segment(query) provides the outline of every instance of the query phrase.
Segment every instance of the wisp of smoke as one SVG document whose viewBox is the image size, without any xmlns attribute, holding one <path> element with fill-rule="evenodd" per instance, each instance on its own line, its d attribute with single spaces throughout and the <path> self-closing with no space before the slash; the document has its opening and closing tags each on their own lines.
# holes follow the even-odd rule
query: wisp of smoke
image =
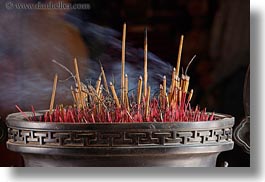
<svg viewBox="0 0 265 182">
<path fill-rule="evenodd" d="M 19 105 L 24 110 L 29 110 L 31 105 L 34 105 L 35 109 L 48 109 L 54 73 L 58 73 L 59 79 L 63 80 L 70 76 L 68 72 L 52 62 L 52 60 L 58 61 L 74 72 L 73 67 L 73 59 L 77 56 L 80 69 L 81 79 L 86 83 L 91 81 L 93 85 L 100 72 L 99 59 L 103 66 L 109 81 L 115 80 L 116 88 L 119 88 L 121 50 L 120 33 L 112 29 L 91 23 L 85 23 L 81 20 L 71 15 L 66 15 L 65 19 L 57 16 L 48 14 L 44 11 L 6 11 L 4 10 L 0 12 L 1 17 L 0 24 L 1 28 L 0 33 L 0 76 L 1 80 L 0 89 L 0 115 L 3 117 L 12 112 L 16 112 L 15 105 Z M 129 85 L 130 89 L 135 89 L 138 77 L 143 74 L 143 49 L 134 47 L 127 43 L 126 52 L 126 72 L 129 77 Z M 150 52 L 148 54 L 148 63 L 149 83 L 154 90 L 158 88 L 164 74 L 170 79 L 172 67 L 170 64 L 163 61 L 154 54 Z M 71 104 L 72 100 L 69 88 L 75 82 L 71 79 L 66 81 L 58 83 L 55 102 L 58 104 Z"/>
<path fill-rule="evenodd" d="M 100 26 L 93 23 L 84 23 L 79 19 L 73 16 L 68 14 L 65 19 L 76 25 L 80 30 L 84 36 L 84 39 L 88 42 L 89 50 L 95 50 L 95 52 L 99 52 L 94 56 L 90 57 L 90 61 L 96 63 L 101 62 L 106 72 L 108 78 L 112 78 L 113 76 L 116 81 L 116 88 L 120 88 L 121 58 L 121 41 L 119 38 L 121 35 L 121 33 L 112 29 L 105 27 Z M 141 74 L 143 77 L 143 59 L 144 54 L 142 48 L 135 48 L 129 43 L 131 42 L 126 42 L 126 64 L 125 71 L 129 78 L 130 79 L 129 86 L 132 89 L 136 87 L 136 84 L 139 77 Z M 165 74 L 169 80 L 171 79 L 170 75 L 173 68 L 170 64 L 162 60 L 157 56 L 151 52 L 148 52 L 148 71 L 149 75 L 148 80 L 149 83 L 152 87 L 153 91 L 159 88 L 159 84 L 162 80 Z M 99 64 L 92 64 L 90 69 L 94 70 L 93 74 L 88 75 L 92 80 L 96 81 L 99 74 Z M 101 51 L 96 49 L 100 47 Z"/>
</svg>

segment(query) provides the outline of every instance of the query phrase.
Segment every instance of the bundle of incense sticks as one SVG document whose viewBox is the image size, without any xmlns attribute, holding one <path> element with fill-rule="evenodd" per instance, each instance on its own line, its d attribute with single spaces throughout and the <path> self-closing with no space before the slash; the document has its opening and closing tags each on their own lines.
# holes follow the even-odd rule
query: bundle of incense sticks
<svg viewBox="0 0 265 182">
<path fill-rule="evenodd" d="M 188 65 L 185 72 L 179 77 L 179 72 L 184 35 L 181 36 L 176 67 L 172 71 L 171 83 L 169 85 L 165 75 L 160 86 L 160 92 L 158 96 L 151 96 L 151 87 L 148 83 L 148 66 L 147 33 L 147 29 L 145 29 L 144 46 L 144 70 L 143 75 L 145 77 L 139 76 L 136 93 L 137 93 L 136 97 L 133 93 L 129 96 L 129 78 L 125 71 L 125 57 L 126 23 L 123 27 L 122 46 L 121 71 L 121 80 L 120 95 L 117 95 L 115 86 L 111 81 L 108 85 L 103 66 L 100 63 L 100 73 L 95 85 L 86 85 L 82 83 L 80 78 L 77 59 L 74 59 L 75 81 L 75 86 L 70 88 L 73 98 L 73 105 L 64 107 L 62 105 L 58 105 L 54 108 L 56 88 L 58 78 L 57 74 L 55 75 L 49 111 L 45 112 L 42 116 L 36 116 L 35 110 L 32 105 L 32 116 L 27 116 L 17 105 L 16 107 L 28 121 L 58 122 L 63 123 L 67 122 L 72 123 L 110 123 L 145 122 L 185 122 L 208 121 L 215 120 L 214 113 L 210 113 L 206 112 L 206 107 L 202 110 L 197 106 L 193 109 L 190 104 L 193 94 L 193 89 L 189 90 L 189 82 L 190 78 L 187 74 L 188 67 L 195 58 L 195 55 Z M 167 84 L 169 88 L 167 91 Z"/>
</svg>

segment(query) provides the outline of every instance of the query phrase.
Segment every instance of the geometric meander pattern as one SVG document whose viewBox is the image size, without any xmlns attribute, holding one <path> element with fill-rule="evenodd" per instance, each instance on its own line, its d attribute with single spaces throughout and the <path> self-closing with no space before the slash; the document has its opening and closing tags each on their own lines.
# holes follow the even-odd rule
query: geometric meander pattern
<svg viewBox="0 0 265 182">
<path fill-rule="evenodd" d="M 168 146 L 200 144 L 215 143 L 223 142 L 232 140 L 232 128 L 228 128 L 205 130 L 184 131 L 170 130 L 144 130 L 130 131 L 132 130 L 124 131 L 96 131 L 92 130 L 88 131 L 42 131 L 28 130 L 12 128 L 8 128 L 8 134 L 9 142 L 18 144 L 29 145 L 36 145 L 48 147 L 50 146 L 77 147 L 124 147 L 131 146 L 135 147 L 140 146 L 166 145 Z"/>
</svg>

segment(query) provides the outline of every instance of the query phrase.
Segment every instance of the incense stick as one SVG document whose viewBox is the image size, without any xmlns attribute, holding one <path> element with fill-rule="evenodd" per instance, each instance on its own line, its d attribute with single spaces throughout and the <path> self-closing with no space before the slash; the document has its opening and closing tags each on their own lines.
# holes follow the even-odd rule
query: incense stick
<svg viewBox="0 0 265 182">
<path fill-rule="evenodd" d="M 83 100 L 82 102 L 81 89 L 81 84 L 79 72 L 77 61 L 76 57 L 74 60 L 74 64 L 76 75 L 77 82 L 78 86 L 78 92 L 80 101 L 78 101 L 82 108 L 84 107 Z M 80 107 L 79 105 L 78 107 Z"/>
<path fill-rule="evenodd" d="M 166 81 L 166 76 L 164 74 L 163 81 L 163 97 L 165 97 L 167 92 Z"/>
<path fill-rule="evenodd" d="M 183 92 L 187 93 L 189 85 L 189 81 L 190 77 L 186 75 L 182 75 L 182 83 L 183 81 L 182 90 Z"/>
<path fill-rule="evenodd" d="M 137 97 L 137 103 L 139 106 L 141 102 L 142 88 L 142 77 L 140 76 L 138 80 L 138 84 Z"/>
<path fill-rule="evenodd" d="M 117 107 L 120 108 L 120 103 L 118 98 L 113 84 L 111 83 L 113 82 L 110 82 L 110 86 L 112 93 L 114 99 Z"/>
<path fill-rule="evenodd" d="M 169 99 L 167 94 L 167 92 L 165 96 L 166 100 L 166 106 L 169 107 Z"/>
<path fill-rule="evenodd" d="M 160 89 L 159 92 L 159 100 L 161 106 L 163 103 L 163 86 L 161 83 L 159 89 Z"/>
<path fill-rule="evenodd" d="M 128 76 L 129 75 L 125 74 L 125 85 L 124 83 L 125 87 L 124 89 L 125 93 L 128 93 Z"/>
<path fill-rule="evenodd" d="M 162 94 L 163 101 L 162 108 L 165 109 L 166 107 L 166 100 L 167 92 L 166 81 L 166 77 L 164 74 L 163 81 L 163 94 L 162 92 L 163 96 Z"/>
<path fill-rule="evenodd" d="M 73 97 L 74 103 L 77 103 L 77 101 L 76 97 L 75 92 L 72 86 L 71 85 L 71 89 L 70 87 L 71 91 Z"/>
<path fill-rule="evenodd" d="M 125 74 L 124 76 L 125 72 L 125 54 L 126 50 L 125 52 L 126 47 L 125 49 L 126 35 L 126 23 L 123 24 L 123 29 L 122 44 L 122 51 L 121 66 L 121 104 L 125 103 L 124 102 L 124 86 L 125 82 L 124 84 L 125 80 L 124 81 L 125 77 L 124 79 Z"/>
<path fill-rule="evenodd" d="M 173 68 L 171 81 L 170 92 L 172 93 L 173 90 L 175 85 L 176 71 L 176 70 L 177 69 Z"/>
<path fill-rule="evenodd" d="M 100 62 L 100 66 L 103 79 L 105 89 L 108 94 L 109 94 L 109 90 L 106 77 L 103 66 L 102 66 Z"/>
<path fill-rule="evenodd" d="M 193 89 L 191 89 L 189 94 L 187 102 L 189 103 L 190 102 L 193 95 Z"/>
<path fill-rule="evenodd" d="M 175 77 L 175 86 L 174 93 L 175 101 L 178 102 L 178 92 L 180 83 L 179 79 L 180 81 L 179 77 Z"/>
<path fill-rule="evenodd" d="M 177 61 L 176 70 L 176 75 L 178 78 L 179 74 L 180 64 L 182 51 L 184 36 L 185 35 L 181 35 L 181 37 L 179 45 L 178 57 Z"/>
<path fill-rule="evenodd" d="M 96 93 L 99 94 L 99 91 L 101 83 L 101 76 L 102 72 L 98 78 L 97 82 L 96 83 L 96 88 L 95 86 L 96 90 Z"/>
<path fill-rule="evenodd" d="M 181 106 L 182 96 L 182 91 L 180 90 L 178 90 L 178 98 L 179 106 Z"/>
<path fill-rule="evenodd" d="M 24 117 L 26 119 L 29 121 L 30 121 L 29 117 L 26 115 L 27 114 L 23 112 L 18 105 L 15 105 L 15 107 L 20 111 L 18 112 L 22 112 L 21 113 Z"/>
<path fill-rule="evenodd" d="M 170 88 L 168 96 L 169 98 L 169 99 L 170 104 L 173 97 L 174 97 L 175 83 L 176 74 L 176 70 L 177 69 L 173 68 L 171 82 Z"/>
<path fill-rule="evenodd" d="M 149 113 L 150 97 L 151 89 L 151 88 L 149 85 L 148 87 L 146 99 L 146 111 L 145 109 L 146 113 L 145 111 L 145 117 L 147 117 Z"/>
<path fill-rule="evenodd" d="M 129 112 L 129 109 L 130 111 L 129 105 L 128 90 L 129 90 L 128 85 L 128 76 L 129 75 L 125 74 L 125 87 L 124 91 L 125 99 L 125 106 Z"/>
<path fill-rule="evenodd" d="M 50 102 L 49 112 L 52 113 L 53 108 L 54 104 L 55 97 L 57 84 L 58 79 L 58 75 L 56 74 L 55 73 L 53 85 L 52 94 Z"/>
<path fill-rule="evenodd" d="M 103 85 L 101 85 L 98 93 L 98 112 L 101 113 L 102 104 L 101 99 L 102 95 Z"/>
<path fill-rule="evenodd" d="M 147 28 L 145 28 L 144 35 L 144 97 L 146 97 L 147 93 L 147 88 L 148 72 L 147 67 L 148 63 L 146 62 L 148 62 L 147 55 L 148 49 L 147 44 L 148 46 L 147 41 Z"/>
</svg>

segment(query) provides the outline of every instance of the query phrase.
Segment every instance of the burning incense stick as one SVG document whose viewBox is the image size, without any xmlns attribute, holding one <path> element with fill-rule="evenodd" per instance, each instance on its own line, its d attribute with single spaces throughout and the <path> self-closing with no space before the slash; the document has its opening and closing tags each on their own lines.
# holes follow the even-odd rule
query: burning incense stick
<svg viewBox="0 0 265 182">
<path fill-rule="evenodd" d="M 144 97 L 148 96 L 147 95 L 147 88 L 148 72 L 147 68 L 148 62 L 148 56 L 147 58 L 148 54 L 147 56 L 148 49 L 147 44 L 148 46 L 147 39 L 147 28 L 145 28 L 144 35 Z"/>
<path fill-rule="evenodd" d="M 175 77 L 175 83 L 174 96 L 175 101 L 178 102 L 178 92 L 180 83 L 179 79 L 180 81 L 179 77 Z"/>
<path fill-rule="evenodd" d="M 167 94 L 167 92 L 165 96 L 166 100 L 166 106 L 169 107 L 169 99 Z"/>
<path fill-rule="evenodd" d="M 74 64 L 76 75 L 76 77 L 78 89 L 79 98 L 80 100 L 78 101 L 80 105 L 77 106 L 83 108 L 84 106 L 84 104 L 82 99 L 81 90 L 81 84 L 79 72 L 78 65 L 76 57 L 74 60 Z"/>
<path fill-rule="evenodd" d="M 179 106 L 181 106 L 182 102 L 181 104 L 182 100 L 182 90 L 178 90 L 178 98 Z"/>
<path fill-rule="evenodd" d="M 146 104 L 145 117 L 147 117 L 149 113 L 150 98 L 151 88 L 149 85 L 148 87 L 146 99 Z"/>
<path fill-rule="evenodd" d="M 101 83 L 101 73 L 99 77 L 98 78 L 98 79 L 96 83 L 96 88 L 95 86 L 96 89 L 96 93 L 99 94 L 99 91 Z"/>
<path fill-rule="evenodd" d="M 187 102 L 189 103 L 190 102 L 193 95 L 193 89 L 191 89 L 189 94 Z"/>
<path fill-rule="evenodd" d="M 128 76 L 129 75 L 125 74 L 125 89 L 124 87 L 125 93 L 128 93 Z"/>
<path fill-rule="evenodd" d="M 162 102 L 163 100 L 162 108 L 165 109 L 166 107 L 166 101 L 167 97 L 166 99 L 167 93 L 166 81 L 166 77 L 164 74 L 163 81 L 163 88 L 162 99 L 163 97 Z"/>
<path fill-rule="evenodd" d="M 125 87 L 124 91 L 125 101 L 125 106 L 129 112 L 129 109 L 130 111 L 129 105 L 128 90 L 129 90 L 128 85 L 128 76 L 129 75 L 125 74 Z"/>
<path fill-rule="evenodd" d="M 102 104 L 101 100 L 102 96 L 103 85 L 101 85 L 98 93 L 98 113 L 101 113 L 102 111 Z"/>
<path fill-rule="evenodd" d="M 179 88 L 180 86 L 180 78 L 178 77 L 177 76 L 175 80 L 176 84 L 176 87 Z"/>
<path fill-rule="evenodd" d="M 84 106 L 87 106 L 88 101 L 87 103 L 88 99 L 88 90 L 85 84 L 81 83 L 82 86 L 81 91 L 81 96 L 84 103 Z"/>
<path fill-rule="evenodd" d="M 178 56 L 176 68 L 176 77 L 180 76 L 179 75 L 180 64 L 182 51 L 184 36 L 185 35 L 181 35 L 181 37 L 179 47 Z"/>
<path fill-rule="evenodd" d="M 76 95 L 74 90 L 72 86 L 71 85 L 71 89 L 70 87 L 72 95 L 74 100 L 74 103 L 77 103 Z"/>
<path fill-rule="evenodd" d="M 189 81 L 190 77 L 186 75 L 182 75 L 181 80 L 181 88 L 184 93 L 187 93 L 189 85 Z"/>
<path fill-rule="evenodd" d="M 108 94 L 109 94 L 109 90 L 106 77 L 103 66 L 102 66 L 100 62 L 101 73 L 103 78 L 103 80 L 105 89 Z"/>
<path fill-rule="evenodd" d="M 164 85 L 160 84 L 160 88 L 158 89 L 160 89 L 159 96 L 159 100 L 161 106 L 163 103 L 163 86 Z"/>
<path fill-rule="evenodd" d="M 175 67 L 174 69 L 173 67 L 172 76 L 170 90 L 171 94 L 173 90 L 175 85 L 176 71 Z"/>
<path fill-rule="evenodd" d="M 137 96 L 137 103 L 139 106 L 141 102 L 142 88 L 142 78 L 140 75 L 138 82 Z"/>
<path fill-rule="evenodd" d="M 125 77 L 124 79 L 125 75 L 124 76 L 125 72 L 125 54 L 126 50 L 125 52 L 126 47 L 125 49 L 126 35 L 126 23 L 124 23 L 123 28 L 122 44 L 122 51 L 121 66 L 121 104 L 125 103 L 124 102 L 124 89 L 125 79 L 124 81 Z"/>
<path fill-rule="evenodd" d="M 79 108 L 80 104 L 80 94 L 78 93 L 78 89 L 74 89 L 73 94 L 74 92 L 75 103 L 77 108 Z"/>
<path fill-rule="evenodd" d="M 52 109 L 53 111 L 55 97 L 57 84 L 58 78 L 58 76 L 59 75 L 55 74 L 53 85 L 52 94 L 50 102 L 49 112 L 52 113 Z"/>
<path fill-rule="evenodd" d="M 113 82 L 110 82 L 110 86 L 112 93 L 114 99 L 117 107 L 120 108 L 121 107 L 120 104 L 119 100 L 116 93 L 114 86 L 112 83 Z"/>
<path fill-rule="evenodd" d="M 171 101 L 174 95 L 175 83 L 176 74 L 176 70 L 177 69 L 173 68 L 171 82 L 170 88 L 168 96 L 169 97 L 169 101 L 171 104 Z"/>
<path fill-rule="evenodd" d="M 163 97 L 165 97 L 167 93 L 166 80 L 166 76 L 164 74 L 163 81 Z"/>
</svg>

